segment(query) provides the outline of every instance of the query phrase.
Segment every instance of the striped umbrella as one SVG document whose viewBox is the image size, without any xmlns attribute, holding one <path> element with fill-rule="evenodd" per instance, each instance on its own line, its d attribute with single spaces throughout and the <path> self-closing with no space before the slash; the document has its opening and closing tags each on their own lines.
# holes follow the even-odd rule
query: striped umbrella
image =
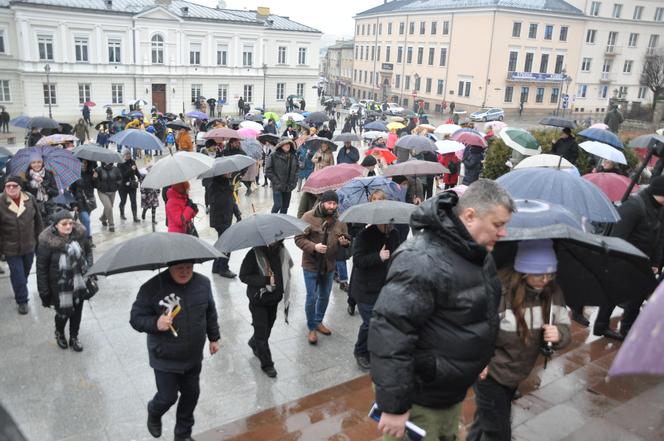
<svg viewBox="0 0 664 441">
<path fill-rule="evenodd" d="M 17 174 L 26 172 L 31 161 L 38 157 L 43 160 L 45 169 L 51 171 L 54 175 L 58 187 L 62 192 L 81 177 L 81 162 L 75 157 L 71 151 L 65 149 L 52 147 L 35 147 L 22 148 L 15 154 L 10 163 L 11 174 Z"/>
<path fill-rule="evenodd" d="M 58 134 L 43 137 L 37 141 L 36 146 L 52 146 L 65 143 L 66 142 L 73 142 L 78 141 L 76 137 L 72 135 Z"/>
<path fill-rule="evenodd" d="M 499 135 L 506 145 L 525 156 L 532 156 L 541 153 L 541 149 L 536 139 L 527 130 L 516 128 L 508 128 L 502 129 Z"/>
</svg>

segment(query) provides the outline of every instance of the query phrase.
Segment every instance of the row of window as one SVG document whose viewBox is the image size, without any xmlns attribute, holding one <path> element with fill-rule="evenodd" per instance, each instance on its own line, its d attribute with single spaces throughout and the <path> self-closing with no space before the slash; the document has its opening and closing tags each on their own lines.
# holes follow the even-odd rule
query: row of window
<svg viewBox="0 0 664 441">
<path fill-rule="evenodd" d="M 600 16 L 601 7 L 602 3 L 599 1 L 592 1 L 590 8 L 589 15 L 594 16 Z M 619 3 L 614 3 L 611 15 L 611 17 L 616 18 L 622 18 L 623 8 L 623 4 Z M 641 20 L 643 16 L 644 6 L 635 6 L 633 10 L 632 19 L 637 20 Z M 664 7 L 656 7 L 654 12 L 653 21 L 664 21 Z"/>
<path fill-rule="evenodd" d="M 634 60 L 624 60 L 622 72 L 625 74 L 629 74 L 633 72 Z M 581 68 L 581 72 L 590 72 L 592 64 L 592 58 L 586 58 L 588 57 L 582 59 Z M 610 73 L 612 69 L 613 64 L 613 60 L 609 59 L 604 59 L 602 69 L 602 73 Z"/>
<path fill-rule="evenodd" d="M 539 24 L 537 23 L 529 23 L 528 32 L 528 39 L 536 39 L 538 34 Z M 554 25 L 548 24 L 544 26 L 544 34 L 543 36 L 544 40 L 552 40 L 554 33 Z M 558 37 L 559 41 L 566 42 L 568 37 L 569 27 L 567 26 L 560 26 Z M 522 22 L 513 22 L 512 37 L 517 38 L 521 37 L 522 26 Z"/>
<path fill-rule="evenodd" d="M 608 34 L 607 43 L 607 52 L 615 52 L 618 41 L 619 33 L 611 30 Z M 658 46 L 660 35 L 656 34 L 651 34 L 648 43 L 648 49 L 650 53 Z M 596 42 L 597 30 L 593 29 L 587 29 L 585 42 L 588 44 L 593 44 Z M 628 40 L 628 47 L 633 48 L 637 47 L 639 39 L 639 33 L 630 33 Z"/>
<path fill-rule="evenodd" d="M 509 51 L 508 68 L 508 72 L 518 71 L 518 63 L 519 51 Z M 523 72 L 533 72 L 534 53 L 530 52 L 526 52 L 523 68 Z M 543 53 L 540 56 L 539 73 L 547 73 L 548 71 L 549 61 L 551 54 Z M 556 55 L 554 70 L 554 73 L 558 74 L 562 73 L 564 66 L 564 55 Z"/>
<path fill-rule="evenodd" d="M 356 27 L 356 35 L 360 36 L 369 35 L 382 35 L 383 31 L 383 23 L 358 24 Z M 419 21 L 419 34 L 424 35 L 428 33 L 435 36 L 438 32 L 439 24 L 438 20 L 429 22 L 425 21 Z M 442 35 L 449 35 L 450 29 L 450 23 L 447 19 L 441 22 L 441 31 Z M 410 21 L 408 24 L 408 34 L 412 35 L 415 34 L 416 26 L 416 22 Z M 399 24 L 399 35 L 405 35 L 406 22 L 401 21 Z M 387 22 L 387 35 L 392 35 L 393 26 L 393 22 Z"/>
<path fill-rule="evenodd" d="M 576 98 L 587 98 L 589 88 L 587 84 L 579 84 L 577 89 L 577 93 Z M 601 85 L 598 89 L 598 98 L 608 98 L 610 89 L 608 85 Z M 630 89 L 626 86 L 620 86 L 617 88 L 618 92 L 618 96 L 621 98 L 626 98 Z M 647 94 L 648 88 L 643 86 L 639 86 L 637 93 L 637 99 L 644 99 Z"/>
<path fill-rule="evenodd" d="M 424 47 L 417 47 L 416 63 L 421 65 L 425 63 L 425 52 L 426 54 L 426 64 L 432 66 L 436 64 L 436 54 L 438 54 L 438 66 L 446 66 L 447 56 L 447 48 L 441 48 L 437 49 L 433 47 L 426 48 L 426 53 Z M 381 46 L 361 46 L 355 46 L 355 59 L 362 60 L 381 61 Z M 413 64 L 414 49 L 411 45 L 406 48 L 406 64 Z M 404 46 L 397 46 L 396 63 L 402 63 L 404 56 Z M 392 46 L 385 46 L 385 57 L 384 61 L 388 63 L 392 61 Z"/>
<path fill-rule="evenodd" d="M 531 88 L 527 86 L 520 87 L 520 94 L 518 98 L 518 103 L 527 103 L 529 100 L 530 90 Z M 514 93 L 515 91 L 514 86 L 507 86 L 505 89 L 504 98 L 504 102 L 509 103 L 514 102 Z M 545 87 L 535 87 L 535 103 L 543 103 L 545 99 Z M 549 103 L 554 104 L 558 102 L 560 95 L 560 88 L 552 86 L 549 97 Z"/>
</svg>

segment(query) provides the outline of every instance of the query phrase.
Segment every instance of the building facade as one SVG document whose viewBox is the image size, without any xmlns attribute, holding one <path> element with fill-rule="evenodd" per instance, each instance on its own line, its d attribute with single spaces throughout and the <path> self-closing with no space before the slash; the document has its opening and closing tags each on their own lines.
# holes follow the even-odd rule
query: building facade
<svg viewBox="0 0 664 441">
<path fill-rule="evenodd" d="M 0 106 L 5 106 L 12 116 L 23 114 L 32 116 L 47 115 L 49 99 L 54 119 L 72 120 L 79 116 L 82 103 L 91 99 L 98 105 L 93 110 L 93 119 L 102 117 L 105 105 L 110 105 L 116 113 L 134 99 L 143 99 L 163 112 L 188 112 L 198 97 L 215 98 L 228 109 L 237 110 L 236 101 L 241 97 L 253 106 L 264 106 L 269 109 L 282 109 L 289 94 L 303 95 L 308 102 L 314 102 L 319 74 L 319 51 L 321 32 L 272 13 L 265 7 L 253 12 L 211 8 L 178 0 L 0 0 Z"/>
<path fill-rule="evenodd" d="M 326 58 L 327 71 L 325 77 L 327 81 L 327 94 L 337 96 L 350 96 L 352 80 L 354 45 L 353 40 L 342 40 L 337 42 L 333 45 L 328 47 Z"/>
</svg>

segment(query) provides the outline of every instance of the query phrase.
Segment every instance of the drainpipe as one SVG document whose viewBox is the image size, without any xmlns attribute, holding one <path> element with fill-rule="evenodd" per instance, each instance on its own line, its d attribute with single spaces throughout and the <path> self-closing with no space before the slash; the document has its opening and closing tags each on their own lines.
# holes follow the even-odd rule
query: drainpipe
<svg viewBox="0 0 664 441">
<path fill-rule="evenodd" d="M 404 35 L 405 35 L 403 43 L 404 44 L 403 48 L 402 57 L 402 69 L 400 89 L 400 100 L 399 104 L 402 105 L 403 101 L 403 94 L 405 82 L 405 68 L 407 57 L 407 46 L 409 26 L 409 15 L 406 15 L 406 19 L 404 31 Z"/>
<path fill-rule="evenodd" d="M 488 77 L 491 64 L 492 55 L 492 51 L 494 38 L 495 27 L 496 11 L 493 12 L 491 39 L 490 42 L 489 55 L 486 72 L 485 79 L 484 92 L 484 96 L 482 104 L 482 108 L 484 108 L 486 104 L 487 92 L 488 91 L 489 79 Z"/>
<path fill-rule="evenodd" d="M 136 22 L 135 18 L 132 18 L 132 31 L 133 63 L 133 90 L 134 88 L 133 100 L 137 99 L 137 84 L 136 61 Z"/>
<path fill-rule="evenodd" d="M 379 18 L 377 16 L 376 19 L 376 23 L 375 21 L 376 29 L 374 45 L 374 53 L 373 66 L 372 87 L 372 92 L 377 85 L 376 82 L 376 67 L 378 51 L 378 44 L 377 46 L 378 40 L 378 22 Z"/>
<path fill-rule="evenodd" d="M 448 79 L 449 69 L 451 58 L 451 49 L 452 45 L 450 44 L 448 47 L 447 57 L 445 69 L 446 69 L 444 84 L 443 97 L 443 101 L 446 101 L 446 95 L 448 88 Z M 453 41 L 452 38 L 454 26 L 454 18 L 455 14 L 453 12 L 451 16 L 450 26 L 450 30 L 449 39 L 450 43 Z"/>
</svg>

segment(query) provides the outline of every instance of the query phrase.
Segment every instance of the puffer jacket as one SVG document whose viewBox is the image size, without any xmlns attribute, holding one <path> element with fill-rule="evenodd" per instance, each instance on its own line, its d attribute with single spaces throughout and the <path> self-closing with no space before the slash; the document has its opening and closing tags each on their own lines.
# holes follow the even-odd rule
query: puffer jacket
<svg viewBox="0 0 664 441">
<path fill-rule="evenodd" d="M 183 233 L 187 233 L 187 225 L 192 222 L 196 214 L 196 212 L 189 203 L 189 198 L 187 194 L 182 194 L 178 192 L 171 187 L 167 191 L 166 214 L 167 218 L 168 232 Z"/>
<path fill-rule="evenodd" d="M 286 140 L 279 143 L 272 154 L 267 157 L 265 168 L 265 174 L 272 184 L 272 190 L 279 192 L 290 192 L 297 186 L 298 163 L 297 154 L 295 150 L 295 143 L 290 140 Z M 285 143 L 289 143 L 292 147 L 287 153 L 281 148 Z"/>
<path fill-rule="evenodd" d="M 324 235 L 326 229 L 328 231 L 327 244 L 327 251 L 325 255 L 325 272 L 330 272 L 335 270 L 336 264 L 336 257 L 341 247 L 338 240 L 339 235 L 344 234 L 349 238 L 346 224 L 340 221 L 335 217 L 322 217 L 320 210 L 322 205 L 318 204 L 313 209 L 305 213 L 301 219 L 309 224 L 309 228 L 301 235 L 295 236 L 295 243 L 302 251 L 302 266 L 304 270 L 312 272 L 318 272 L 318 265 L 319 253 L 315 251 L 315 245 L 323 242 Z"/>
<path fill-rule="evenodd" d="M 19 256 L 34 252 L 37 244 L 37 239 L 43 228 L 42 220 L 38 206 L 35 197 L 28 193 L 21 192 L 21 199 L 18 206 L 4 193 L 0 193 L 0 253 L 9 256 Z"/>
<path fill-rule="evenodd" d="M 122 184 L 122 174 L 116 166 L 101 166 L 96 169 L 97 176 L 94 180 L 95 187 L 101 192 L 106 193 L 113 193 L 117 191 Z"/>
<path fill-rule="evenodd" d="M 465 398 L 467 389 L 473 384 L 493 355 L 499 322 L 497 311 L 500 294 L 500 284 L 492 256 L 472 239 L 465 227 L 452 211 L 458 200 L 453 192 L 445 192 L 427 200 L 411 215 L 411 226 L 418 232 L 403 244 L 392 257 L 387 279 L 375 305 L 369 332 L 369 350 L 371 354 L 371 373 L 376 391 L 376 402 L 381 410 L 390 413 L 403 414 L 414 404 L 432 408 L 445 408 L 460 402 Z"/>
<path fill-rule="evenodd" d="M 469 185 L 478 180 L 483 169 L 484 149 L 478 146 L 468 146 L 464 151 L 463 157 L 464 175 L 462 182 L 463 185 Z"/>
</svg>

